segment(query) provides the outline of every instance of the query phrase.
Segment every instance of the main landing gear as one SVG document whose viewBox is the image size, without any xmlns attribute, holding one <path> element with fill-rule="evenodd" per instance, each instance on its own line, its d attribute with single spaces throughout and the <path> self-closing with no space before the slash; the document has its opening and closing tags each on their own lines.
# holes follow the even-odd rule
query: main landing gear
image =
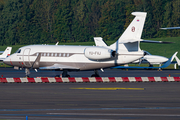
<svg viewBox="0 0 180 120">
<path fill-rule="evenodd" d="M 58 75 L 55 77 L 70 77 L 69 73 L 68 75 L 68 70 L 63 70 L 62 74 L 60 76 Z M 94 74 L 91 75 L 91 77 L 100 77 L 99 72 L 98 74 L 98 70 L 94 70 Z"/>
<path fill-rule="evenodd" d="M 100 76 L 97 70 L 94 70 L 94 74 L 91 75 L 91 77 L 100 77 Z"/>
<path fill-rule="evenodd" d="M 62 77 L 70 77 L 69 73 L 68 75 L 68 70 L 63 70 Z"/>
<path fill-rule="evenodd" d="M 68 70 L 63 70 L 62 74 L 54 76 L 57 77 L 70 77 L 69 73 L 68 75 Z M 60 70 L 55 70 L 58 71 Z"/>
</svg>

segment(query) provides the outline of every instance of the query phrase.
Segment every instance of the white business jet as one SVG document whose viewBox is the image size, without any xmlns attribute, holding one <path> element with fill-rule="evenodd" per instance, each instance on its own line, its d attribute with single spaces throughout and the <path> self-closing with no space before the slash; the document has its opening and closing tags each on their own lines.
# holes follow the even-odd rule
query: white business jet
<svg viewBox="0 0 180 120">
<path fill-rule="evenodd" d="M 8 47 L 5 49 L 6 50 L 1 52 L 2 54 L 0 56 L 0 61 L 3 61 L 6 57 L 10 56 L 12 48 L 13 47 Z"/>
<path fill-rule="evenodd" d="M 162 66 L 160 65 L 168 61 L 169 59 L 163 56 L 155 55 L 153 55 L 146 51 L 143 52 L 145 53 L 144 57 L 143 57 L 140 59 L 133 62 L 131 63 L 137 63 L 142 64 L 140 63 L 145 64 L 149 64 L 150 67 L 154 66 L 152 65 L 157 65 Z"/>
<path fill-rule="evenodd" d="M 76 70 L 74 71 L 85 70 L 95 70 L 95 74 L 92 75 L 92 77 L 99 77 L 99 74 L 97 72 L 98 69 L 104 70 L 102 69 L 130 63 L 143 57 L 145 52 L 141 50 L 139 46 L 139 41 L 143 41 L 141 38 L 143 28 L 147 12 L 134 12 L 131 14 L 135 16 L 135 17 L 131 23 L 127 28 L 120 38 L 113 44 L 109 46 L 75 46 L 53 45 L 32 45 L 21 47 L 18 51 L 7 58 L 3 61 L 4 63 L 14 67 L 17 68 L 21 68 L 21 67 L 25 68 L 25 72 L 27 77 L 30 73 L 29 69 L 32 68 L 36 70 L 39 69 L 52 69 L 61 70 L 63 71 L 62 76 L 63 77 L 69 77 L 68 73 L 66 72 Z"/>
</svg>

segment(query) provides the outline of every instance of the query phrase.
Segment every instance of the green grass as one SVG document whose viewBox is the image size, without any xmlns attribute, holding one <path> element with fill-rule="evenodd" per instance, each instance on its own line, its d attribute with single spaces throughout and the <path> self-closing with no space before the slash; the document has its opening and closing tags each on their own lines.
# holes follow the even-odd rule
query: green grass
<svg viewBox="0 0 180 120">
<path fill-rule="evenodd" d="M 166 37 L 168 38 L 163 38 L 149 39 L 149 40 L 164 41 L 175 42 L 171 44 L 163 44 L 147 43 L 141 43 L 141 45 L 140 45 L 142 50 L 145 50 L 149 52 L 154 55 L 159 55 L 164 56 L 169 58 L 170 57 L 177 51 L 179 52 L 180 48 L 180 37 L 168 37 L 170 38 Z M 178 58 L 180 58 L 180 53 L 177 54 Z"/>
</svg>

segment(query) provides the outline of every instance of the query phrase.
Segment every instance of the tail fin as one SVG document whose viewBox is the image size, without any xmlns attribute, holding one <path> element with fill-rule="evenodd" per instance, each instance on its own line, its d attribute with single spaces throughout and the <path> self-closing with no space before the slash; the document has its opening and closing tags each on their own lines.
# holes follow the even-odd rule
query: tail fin
<svg viewBox="0 0 180 120">
<path fill-rule="evenodd" d="M 176 52 L 171 56 L 173 57 L 169 58 L 169 60 L 162 66 L 159 68 L 165 68 L 169 66 L 175 57 L 178 52 Z"/>
<path fill-rule="evenodd" d="M 145 12 L 133 12 L 132 15 L 136 16 L 130 24 L 125 31 L 121 36 L 115 43 L 110 46 L 111 48 L 116 50 L 116 52 L 119 51 L 140 51 L 139 42 L 140 41 L 144 41 L 141 38 L 142 33 L 145 21 L 145 20 L 147 13 Z"/>
<path fill-rule="evenodd" d="M 121 43 L 125 43 L 132 42 L 141 41 L 141 37 L 145 21 L 145 20 L 147 13 L 145 12 L 133 12 L 132 15 L 136 16 L 131 23 L 127 28 L 125 31 L 118 40 L 120 44 Z"/>
<path fill-rule="evenodd" d="M 8 57 L 11 53 L 12 47 L 7 47 L 5 51 L 2 53 L 1 58 L 4 58 Z"/>
<path fill-rule="evenodd" d="M 176 55 L 175 58 L 178 64 L 179 67 L 180 65 L 180 61 L 178 57 Z"/>
</svg>

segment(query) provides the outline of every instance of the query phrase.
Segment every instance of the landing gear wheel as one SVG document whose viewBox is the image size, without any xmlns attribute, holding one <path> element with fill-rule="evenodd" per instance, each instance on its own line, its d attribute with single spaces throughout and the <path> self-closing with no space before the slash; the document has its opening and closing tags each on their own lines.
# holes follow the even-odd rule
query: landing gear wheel
<svg viewBox="0 0 180 120">
<path fill-rule="evenodd" d="M 153 67 L 153 65 L 149 64 L 149 67 Z"/>
<path fill-rule="evenodd" d="M 62 75 L 62 77 L 70 77 L 70 75 L 68 74 L 66 75 Z"/>
<path fill-rule="evenodd" d="M 66 77 L 70 77 L 69 73 L 68 75 L 67 73 Z"/>
<path fill-rule="evenodd" d="M 67 70 L 63 70 L 62 77 L 70 77 L 70 75 L 66 73 L 69 71 Z"/>
<path fill-rule="evenodd" d="M 100 77 L 100 76 L 96 74 L 92 74 L 91 77 Z"/>
<path fill-rule="evenodd" d="M 56 75 L 55 77 L 60 77 L 60 75 Z"/>
<path fill-rule="evenodd" d="M 100 76 L 97 70 L 94 70 L 95 74 L 92 74 L 91 77 L 100 77 Z"/>
<path fill-rule="evenodd" d="M 26 75 L 26 78 L 29 78 L 29 75 Z"/>
<path fill-rule="evenodd" d="M 29 68 L 25 68 L 25 72 L 27 79 L 29 76 L 30 72 Z"/>
</svg>

